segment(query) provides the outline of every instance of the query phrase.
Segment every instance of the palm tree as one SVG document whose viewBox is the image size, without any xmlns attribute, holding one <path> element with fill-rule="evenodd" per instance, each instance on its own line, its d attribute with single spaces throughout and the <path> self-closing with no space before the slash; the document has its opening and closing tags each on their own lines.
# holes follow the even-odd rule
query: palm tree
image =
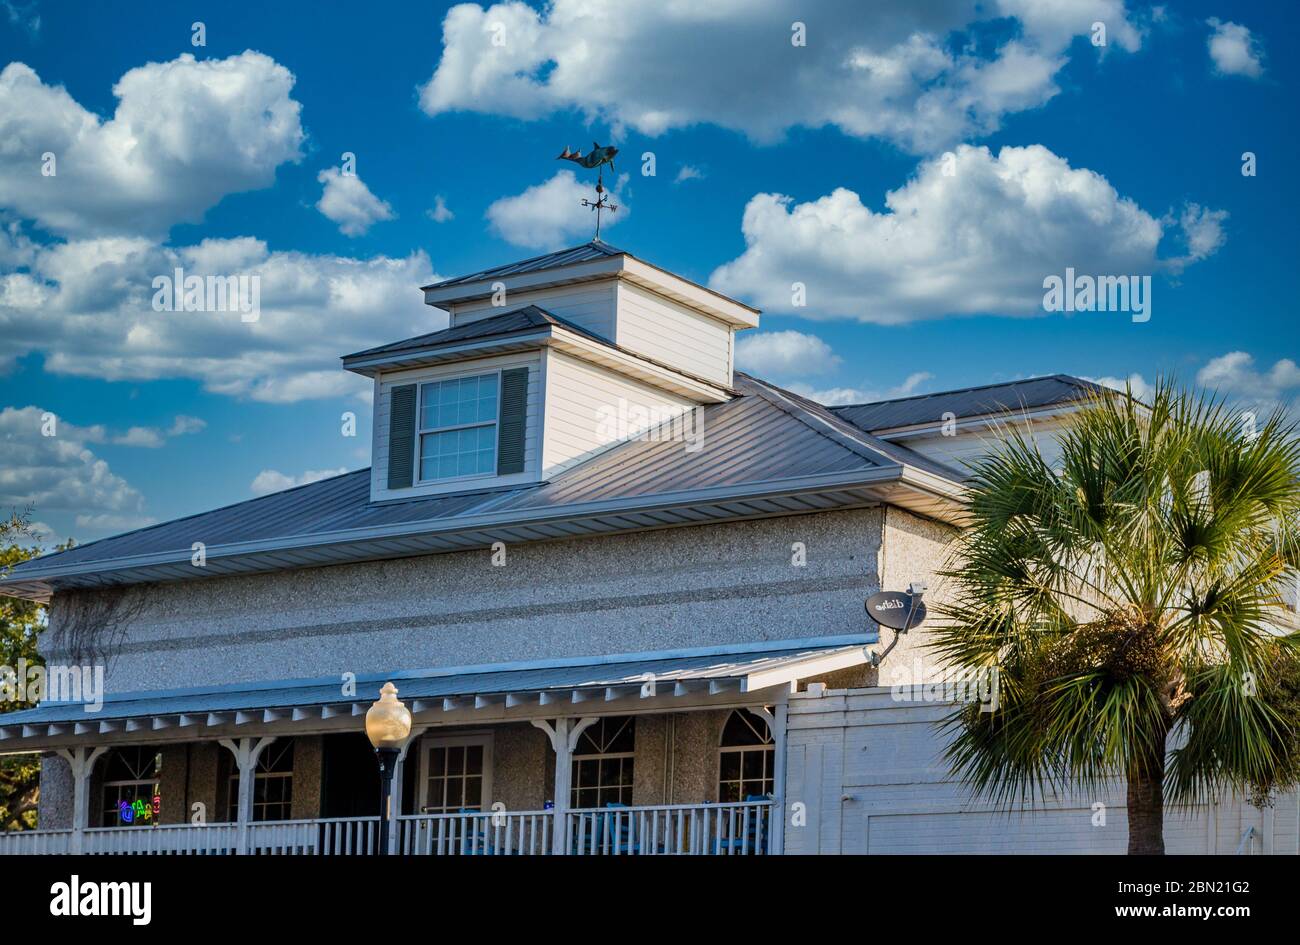
<svg viewBox="0 0 1300 945">
<path fill-rule="evenodd" d="M 1296 783 L 1300 772 L 1300 638 L 1281 597 L 1294 580 L 1300 524 L 1300 448 L 1293 427 L 1280 409 L 1255 430 L 1250 415 L 1235 414 L 1220 401 L 1181 391 L 1161 380 L 1146 406 L 1128 394 L 1099 394 L 1074 417 L 1060 439 L 1061 457 L 1052 463 L 1030 442 L 1016 434 L 971 468 L 969 524 L 944 575 L 953 591 L 931 646 L 952 667 L 996 672 L 997 708 L 963 705 L 944 724 L 952 737 L 946 760 L 973 791 L 1005 807 L 1028 803 L 1048 788 L 1102 792 L 1122 776 L 1126 781 L 1130 854 L 1163 854 L 1163 806 L 1197 804 L 1233 787 L 1266 804 L 1273 791 Z"/>
</svg>

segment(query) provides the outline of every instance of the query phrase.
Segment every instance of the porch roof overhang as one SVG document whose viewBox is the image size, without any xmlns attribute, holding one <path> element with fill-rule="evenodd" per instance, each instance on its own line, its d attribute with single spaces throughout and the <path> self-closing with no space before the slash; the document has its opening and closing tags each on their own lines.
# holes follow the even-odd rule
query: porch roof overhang
<svg viewBox="0 0 1300 945">
<path fill-rule="evenodd" d="M 346 689 L 340 677 L 273 681 L 196 689 L 130 692 L 105 697 L 99 709 L 92 712 L 85 702 L 46 702 L 33 709 L 0 715 L 0 754 L 37 751 L 88 743 L 216 739 L 234 734 L 289 734 L 360 729 L 365 713 L 386 681 L 395 682 L 418 727 L 550 717 L 689 709 L 782 698 L 802 679 L 864 664 L 870 659 L 864 647 L 879 638 L 873 632 L 850 636 L 744 644 L 720 647 L 443 668 L 357 676 L 354 689 Z"/>
</svg>

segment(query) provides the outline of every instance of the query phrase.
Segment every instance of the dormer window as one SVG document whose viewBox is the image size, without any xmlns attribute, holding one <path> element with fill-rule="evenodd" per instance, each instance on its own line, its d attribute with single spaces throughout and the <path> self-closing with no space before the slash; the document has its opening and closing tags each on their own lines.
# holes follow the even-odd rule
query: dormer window
<svg viewBox="0 0 1300 945">
<path fill-rule="evenodd" d="M 482 374 L 420 384 L 419 439 L 419 482 L 429 482 L 496 474 L 500 372 Z"/>
</svg>

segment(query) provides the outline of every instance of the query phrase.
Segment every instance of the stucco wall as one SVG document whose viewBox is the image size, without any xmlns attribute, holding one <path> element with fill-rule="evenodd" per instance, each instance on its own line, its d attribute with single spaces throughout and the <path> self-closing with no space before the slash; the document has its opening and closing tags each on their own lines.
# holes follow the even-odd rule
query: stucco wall
<svg viewBox="0 0 1300 945">
<path fill-rule="evenodd" d="M 881 512 L 869 509 L 508 547 L 505 567 L 493 567 L 488 550 L 272 574 L 157 585 L 149 589 L 147 608 L 126 632 L 121 654 L 109 664 L 108 692 L 159 689 L 259 680 L 638 651 L 864 632 L 863 597 L 874 590 Z M 792 543 L 804 543 L 807 565 L 792 566 Z M 63 609 L 57 596 L 51 611 L 51 629 L 57 632 Z"/>
<path fill-rule="evenodd" d="M 940 670 L 940 664 L 926 648 L 931 626 L 938 620 L 937 607 L 950 600 L 947 582 L 937 574 L 946 565 L 957 531 L 952 526 L 920 517 L 897 507 L 888 507 L 884 514 L 881 562 L 882 586 L 888 590 L 905 591 L 911 583 L 920 581 L 928 584 L 924 598 L 930 613 L 926 623 L 900 636 L 899 641 L 875 672 L 853 670 L 827 680 L 832 688 L 850 688 L 871 685 L 893 686 L 918 679 L 934 679 Z M 883 652 L 895 636 L 892 630 L 882 627 L 879 650 Z"/>
</svg>

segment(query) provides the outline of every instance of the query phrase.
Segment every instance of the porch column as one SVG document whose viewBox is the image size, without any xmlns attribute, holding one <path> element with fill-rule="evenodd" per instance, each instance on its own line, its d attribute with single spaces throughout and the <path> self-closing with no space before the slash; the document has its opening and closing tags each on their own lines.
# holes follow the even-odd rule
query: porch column
<svg viewBox="0 0 1300 945">
<path fill-rule="evenodd" d="M 554 811 L 554 824 L 552 832 L 552 854 L 563 855 L 568 852 L 567 817 L 571 787 L 573 753 L 581 733 L 597 721 L 597 717 L 585 717 L 581 719 L 558 718 L 553 725 L 545 720 L 532 720 L 532 724 L 546 733 L 556 756 Z"/>
<path fill-rule="evenodd" d="M 84 831 L 88 825 L 89 793 L 89 781 L 96 761 L 108 750 L 108 746 L 101 746 L 91 749 L 87 746 L 77 746 L 71 749 L 58 749 L 57 754 L 68 762 L 71 768 L 74 786 L 74 796 L 70 853 L 78 854 L 83 853 Z"/>
<path fill-rule="evenodd" d="M 769 854 L 779 855 L 783 853 L 787 814 L 785 800 L 786 774 L 786 754 L 788 707 L 786 703 L 779 703 L 770 711 L 765 707 L 750 707 L 750 712 L 764 719 L 772 735 L 774 744 L 773 763 L 774 798 L 772 820 L 769 826 Z"/>
<path fill-rule="evenodd" d="M 220 739 L 220 744 L 232 752 L 239 771 L 238 804 L 237 809 L 237 833 L 236 854 L 244 854 L 248 853 L 249 827 L 252 817 L 253 791 L 257 762 L 263 750 L 276 739 L 276 736 L 266 736 L 256 740 L 249 736 L 239 738 L 237 744 L 234 740 L 226 738 Z"/>
<path fill-rule="evenodd" d="M 400 838 L 400 826 L 398 819 L 401 813 L 403 794 L 404 762 L 410 747 L 427 731 L 427 727 L 412 728 L 410 734 L 402 746 L 394 766 L 390 809 L 386 812 L 381 811 L 381 816 L 387 815 L 390 821 L 389 842 L 389 855 L 395 855 L 399 852 Z"/>
</svg>

